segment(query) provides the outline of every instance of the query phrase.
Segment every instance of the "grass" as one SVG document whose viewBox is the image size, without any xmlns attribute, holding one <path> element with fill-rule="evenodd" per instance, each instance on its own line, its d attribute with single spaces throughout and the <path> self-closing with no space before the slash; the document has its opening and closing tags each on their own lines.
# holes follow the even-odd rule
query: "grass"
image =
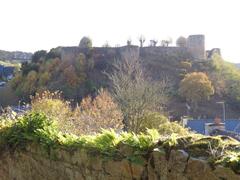
<svg viewBox="0 0 240 180">
<path fill-rule="evenodd" d="M 0 65 L 4 66 L 8 66 L 13 67 L 20 68 L 21 64 L 19 62 L 15 61 L 11 61 L 3 60 L 5 61 L 1 60 L 0 61 Z"/>
<path fill-rule="evenodd" d="M 47 152 L 51 152 L 51 149 L 65 149 L 70 151 L 80 149 L 84 149 L 90 152 L 93 151 L 98 153 L 106 157 L 116 157 L 125 158 L 132 162 L 141 163 L 142 157 L 145 157 L 156 148 L 164 150 L 168 153 L 173 149 L 181 149 L 186 151 L 192 157 L 203 157 L 207 160 L 214 166 L 219 164 L 224 166 L 229 167 L 237 173 L 240 173 L 240 143 L 232 138 L 223 136 L 210 137 L 196 134 L 185 136 L 180 136 L 176 134 L 172 134 L 171 136 L 161 136 L 157 130 L 151 129 L 147 130 L 147 132 L 143 134 L 138 134 L 123 132 L 119 134 L 116 133 L 112 130 L 104 130 L 100 134 L 84 136 L 78 136 L 71 134 L 64 134 L 59 131 L 58 130 L 54 120 L 49 119 L 45 114 L 31 112 L 21 117 L 13 122 L 1 120 L 0 131 L 0 151 L 9 150 L 13 151 L 19 149 L 25 149 L 27 145 L 33 143 L 40 144 Z"/>
</svg>

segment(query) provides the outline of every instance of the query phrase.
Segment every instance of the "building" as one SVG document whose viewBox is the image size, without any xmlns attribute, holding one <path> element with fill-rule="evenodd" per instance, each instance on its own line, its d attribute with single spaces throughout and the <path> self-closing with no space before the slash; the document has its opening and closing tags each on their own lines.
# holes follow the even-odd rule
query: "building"
<svg viewBox="0 0 240 180">
<path fill-rule="evenodd" d="M 209 129 L 209 125 L 213 125 L 214 124 L 213 119 L 197 119 L 189 120 L 185 119 L 184 121 L 183 119 L 183 124 L 188 128 L 195 132 L 202 134 L 208 135 L 210 134 Z M 240 133 L 240 120 L 236 119 L 228 119 L 223 123 L 219 123 L 219 125 L 217 128 L 215 125 L 215 129 L 217 129 L 223 131 L 238 133 Z"/>
<path fill-rule="evenodd" d="M 14 72 L 15 68 L 15 67 L 10 66 L 6 66 L 0 65 L 0 78 L 4 78 L 8 79 L 12 77 L 13 77 Z"/>
</svg>

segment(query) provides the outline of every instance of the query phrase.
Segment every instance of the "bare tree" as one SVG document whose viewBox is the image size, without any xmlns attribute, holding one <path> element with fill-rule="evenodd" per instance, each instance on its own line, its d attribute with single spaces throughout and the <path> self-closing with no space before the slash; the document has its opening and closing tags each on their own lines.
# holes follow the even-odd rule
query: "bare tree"
<svg viewBox="0 0 240 180">
<path fill-rule="evenodd" d="M 163 40 L 162 39 L 161 44 L 162 46 L 167 47 L 170 45 L 168 44 L 172 44 L 172 38 L 168 38 Z"/>
<path fill-rule="evenodd" d="M 128 46 L 132 45 L 132 41 L 130 37 L 127 41 L 127 46 Z"/>
<path fill-rule="evenodd" d="M 145 38 L 142 34 L 139 38 L 140 46 L 141 47 L 143 47 L 143 45 L 146 39 Z"/>
<path fill-rule="evenodd" d="M 151 39 L 153 40 L 150 40 L 150 46 L 156 47 L 156 46 L 158 42 L 159 41 L 155 39 Z"/>
<path fill-rule="evenodd" d="M 128 53 L 124 54 L 122 60 L 115 61 L 113 65 L 114 69 L 112 73 L 106 73 L 108 77 L 111 81 L 111 91 L 113 96 L 117 102 L 123 113 L 125 130 L 130 130 L 137 133 L 142 129 L 143 119 L 142 117 L 149 111 L 156 111 L 160 112 L 163 110 L 163 106 L 167 103 L 167 95 L 168 83 L 166 79 L 157 82 L 152 80 L 144 75 L 143 69 L 141 65 L 137 55 L 131 52 L 126 52 Z"/>
</svg>

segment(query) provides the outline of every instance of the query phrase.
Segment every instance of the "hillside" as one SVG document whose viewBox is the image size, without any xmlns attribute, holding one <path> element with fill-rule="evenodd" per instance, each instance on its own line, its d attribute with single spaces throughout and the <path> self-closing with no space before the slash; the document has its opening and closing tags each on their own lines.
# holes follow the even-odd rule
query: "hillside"
<svg viewBox="0 0 240 180">
<path fill-rule="evenodd" d="M 40 51 L 34 54 L 34 61 L 31 63 L 23 64 L 21 74 L 18 74 L 12 82 L 12 86 L 16 93 L 20 97 L 25 97 L 26 102 L 31 94 L 47 89 L 54 91 L 58 90 L 63 91 L 65 98 L 72 99 L 77 103 L 84 97 L 90 94 L 94 95 L 100 87 L 109 87 L 109 82 L 103 72 L 111 72 L 112 66 L 112 62 L 117 59 L 121 59 L 126 53 L 130 52 L 139 58 L 145 70 L 145 74 L 149 76 L 154 80 L 160 80 L 166 76 L 171 85 L 168 104 L 165 108 L 165 112 L 174 119 L 180 119 L 181 116 L 188 115 L 197 118 L 212 118 L 217 115 L 222 117 L 222 106 L 215 103 L 219 101 L 225 101 L 226 105 L 226 118 L 239 118 L 240 116 L 238 96 L 237 85 L 240 81 L 238 77 L 240 73 L 238 69 L 231 64 L 223 61 L 219 55 L 215 54 L 206 60 L 199 60 L 193 59 L 190 53 L 184 49 L 172 47 L 148 47 L 140 48 L 136 46 L 126 46 L 117 48 L 96 48 L 60 47 L 51 50 L 50 52 Z M 179 96 L 178 90 L 180 82 L 186 74 L 193 72 L 203 72 L 208 75 L 215 89 L 215 94 L 207 101 L 200 102 L 197 110 L 193 112 L 193 108 L 187 113 L 186 103 L 185 99 Z"/>
<path fill-rule="evenodd" d="M 33 53 L 24 52 L 20 51 L 16 51 L 10 52 L 11 51 L 0 50 L 0 60 L 16 61 L 22 62 L 31 60 L 32 54 Z"/>
</svg>

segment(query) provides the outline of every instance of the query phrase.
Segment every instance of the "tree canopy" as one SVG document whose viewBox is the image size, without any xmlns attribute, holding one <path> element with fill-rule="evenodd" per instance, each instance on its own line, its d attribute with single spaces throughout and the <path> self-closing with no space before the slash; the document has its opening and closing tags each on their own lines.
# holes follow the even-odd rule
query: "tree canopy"
<svg viewBox="0 0 240 180">
<path fill-rule="evenodd" d="M 86 36 L 82 38 L 79 44 L 79 47 L 84 48 L 92 48 L 92 41 L 88 36 L 87 38 Z"/>
<path fill-rule="evenodd" d="M 189 73 L 185 75 L 184 79 L 180 82 L 180 85 L 179 92 L 182 97 L 186 98 L 187 101 L 194 104 L 196 106 L 198 102 L 199 102 L 203 100 L 208 100 L 210 96 L 214 94 L 214 89 L 211 82 L 206 74 L 202 72 L 192 72 L 194 73 Z"/>
</svg>

